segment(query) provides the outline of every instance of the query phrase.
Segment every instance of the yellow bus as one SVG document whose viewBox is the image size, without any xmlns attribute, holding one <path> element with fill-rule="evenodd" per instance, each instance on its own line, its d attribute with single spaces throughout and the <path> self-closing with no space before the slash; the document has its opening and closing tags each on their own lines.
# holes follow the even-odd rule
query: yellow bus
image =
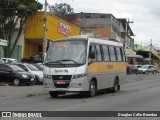
<svg viewBox="0 0 160 120">
<path fill-rule="evenodd" d="M 120 89 L 120 85 L 125 82 L 126 76 L 126 62 L 122 43 L 115 42 L 111 41 L 98 39 L 94 38 L 90 38 L 86 36 L 75 36 L 67 38 L 56 40 L 51 43 L 46 56 L 44 67 L 44 90 L 49 92 L 51 97 L 56 97 L 60 94 L 63 94 L 67 92 L 74 92 L 87 93 L 87 95 L 91 97 L 95 96 L 98 90 L 106 89 L 110 88 L 114 92 L 118 92 Z"/>
</svg>

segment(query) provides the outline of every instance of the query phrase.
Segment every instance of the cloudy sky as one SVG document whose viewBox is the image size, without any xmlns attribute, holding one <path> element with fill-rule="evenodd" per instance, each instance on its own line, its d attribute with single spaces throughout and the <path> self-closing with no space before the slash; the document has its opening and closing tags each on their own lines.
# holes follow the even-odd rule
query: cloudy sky
<svg viewBox="0 0 160 120">
<path fill-rule="evenodd" d="M 56 3 L 68 3 L 73 8 L 75 13 L 83 12 L 94 13 L 107 13 L 112 14 L 117 18 L 126 18 L 134 22 L 133 24 L 131 23 L 130 25 L 133 32 L 136 36 L 134 37 L 135 41 L 135 43 L 140 44 L 141 44 L 144 46 L 149 45 L 152 38 L 152 44 L 158 47 L 160 47 L 160 0 L 47 0 L 49 4 L 49 5 L 53 5 Z M 43 4 L 45 0 L 37 0 Z"/>
</svg>

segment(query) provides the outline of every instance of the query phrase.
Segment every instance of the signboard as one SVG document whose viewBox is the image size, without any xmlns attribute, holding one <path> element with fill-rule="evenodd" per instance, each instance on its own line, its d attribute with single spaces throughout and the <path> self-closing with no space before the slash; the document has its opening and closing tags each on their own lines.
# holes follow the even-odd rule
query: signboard
<svg viewBox="0 0 160 120">
<path fill-rule="evenodd" d="M 8 41 L 6 40 L 0 39 L 0 45 L 3 46 L 7 46 L 8 45 Z"/>
<path fill-rule="evenodd" d="M 60 20 L 58 23 L 58 32 L 66 36 L 69 36 L 70 34 L 70 26 L 66 25 L 66 24 L 61 22 Z"/>
</svg>

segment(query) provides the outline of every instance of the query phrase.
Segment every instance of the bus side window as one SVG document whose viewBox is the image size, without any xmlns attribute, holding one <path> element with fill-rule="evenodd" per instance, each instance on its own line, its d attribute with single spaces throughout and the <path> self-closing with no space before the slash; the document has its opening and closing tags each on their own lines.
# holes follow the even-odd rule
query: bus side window
<svg viewBox="0 0 160 120">
<path fill-rule="evenodd" d="M 122 59 L 122 61 L 126 61 L 123 48 L 120 48 Z"/>
<path fill-rule="evenodd" d="M 94 52 L 96 57 L 96 51 L 95 46 L 96 45 L 90 45 L 89 49 L 89 53 Z M 96 61 L 96 59 L 96 58 L 92 60 L 95 61 Z M 91 59 L 90 56 L 89 57 L 88 55 L 89 59 Z"/>
<path fill-rule="evenodd" d="M 120 61 L 122 61 L 122 56 L 121 51 L 119 47 L 114 48 L 116 49 L 117 60 Z"/>
<path fill-rule="evenodd" d="M 111 61 L 116 61 L 116 55 L 115 50 L 113 46 L 109 46 L 109 50 L 110 56 Z"/>
<path fill-rule="evenodd" d="M 97 60 L 98 61 L 102 61 L 102 54 L 101 50 L 100 45 L 96 45 L 96 52 L 97 58 L 96 56 Z"/>
<path fill-rule="evenodd" d="M 103 50 L 103 60 L 106 61 L 110 61 L 109 50 L 108 51 L 108 46 L 103 46 L 105 45 L 102 46 Z"/>
</svg>

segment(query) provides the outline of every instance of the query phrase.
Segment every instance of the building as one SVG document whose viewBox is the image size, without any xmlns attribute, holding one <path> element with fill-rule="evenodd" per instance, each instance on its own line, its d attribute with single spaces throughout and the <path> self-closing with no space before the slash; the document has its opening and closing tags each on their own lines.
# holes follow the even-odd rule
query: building
<svg viewBox="0 0 160 120">
<path fill-rule="evenodd" d="M 138 48 L 136 47 L 141 45 L 137 45 L 135 46 L 136 50 L 136 54 L 138 55 L 142 55 L 146 63 L 147 64 L 151 64 L 149 63 L 154 64 L 159 64 L 160 62 L 160 54 L 159 49 L 157 49 L 153 46 L 147 46 L 142 49 L 136 49 Z"/>
<path fill-rule="evenodd" d="M 23 54 L 23 58 L 33 56 L 38 54 L 42 52 L 43 52 L 44 31 L 43 24 L 44 16 L 44 12 L 37 12 L 37 13 L 31 16 L 26 20 L 24 34 L 24 43 Z M 47 31 L 46 33 L 47 41 L 50 41 L 55 40 L 60 38 L 64 38 L 70 36 L 79 35 L 79 28 L 57 17 L 52 14 L 47 13 Z"/>
<path fill-rule="evenodd" d="M 78 13 L 77 12 L 76 17 L 71 23 L 72 23 L 77 26 L 80 27 L 81 31 L 81 34 L 86 34 L 92 36 L 90 37 L 100 38 L 106 40 L 111 40 L 123 43 L 124 45 L 126 41 L 127 48 L 126 46 L 127 50 L 125 51 L 129 52 L 126 54 L 135 54 L 134 50 L 133 52 L 134 46 L 134 42 L 133 38 L 130 37 L 134 35 L 126 19 L 119 19 L 115 18 L 112 14 L 94 13 Z M 126 29 L 126 24 L 127 26 L 127 30 Z M 127 32 L 125 31 L 129 31 Z"/>
<path fill-rule="evenodd" d="M 136 55 L 136 52 L 134 50 L 134 39 L 131 37 L 135 36 L 133 32 L 132 31 L 132 30 L 129 25 L 129 21 L 126 20 L 128 19 L 118 19 L 118 20 L 121 24 L 120 30 L 121 32 L 121 36 L 124 41 L 124 42 L 121 43 L 126 44 L 126 46 L 125 51 L 126 55 Z"/>
</svg>

